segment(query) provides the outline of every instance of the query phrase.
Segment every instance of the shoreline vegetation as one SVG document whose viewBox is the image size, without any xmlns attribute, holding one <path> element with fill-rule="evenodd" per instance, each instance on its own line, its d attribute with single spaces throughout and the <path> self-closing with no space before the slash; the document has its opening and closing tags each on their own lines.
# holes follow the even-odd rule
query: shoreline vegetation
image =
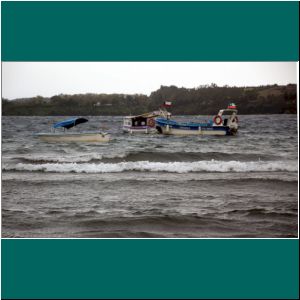
<svg viewBox="0 0 300 300">
<path fill-rule="evenodd" d="M 188 88 L 172 86 L 162 86 L 148 96 L 143 94 L 78 94 L 70 95 L 62 94 L 51 97 L 44 97 L 40 96 L 10 100 L 2 98 L 2 116 L 65 116 L 69 115 L 94 116 L 100 115 L 107 116 L 117 116 L 141 114 L 150 111 L 156 110 L 166 101 L 172 101 L 172 106 L 169 111 L 174 115 L 211 115 L 217 113 L 219 109 L 226 108 L 230 102 L 234 102 L 237 106 L 240 114 L 297 114 L 297 88 L 296 84 L 281 85 L 269 85 L 254 87 L 234 87 L 224 86 L 220 87 L 215 84 L 205 85 L 194 88 Z"/>
</svg>

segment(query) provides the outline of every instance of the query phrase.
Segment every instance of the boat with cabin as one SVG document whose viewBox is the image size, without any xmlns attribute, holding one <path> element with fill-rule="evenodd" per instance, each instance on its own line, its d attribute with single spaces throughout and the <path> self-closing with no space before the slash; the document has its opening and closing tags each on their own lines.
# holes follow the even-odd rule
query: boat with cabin
<svg viewBox="0 0 300 300">
<path fill-rule="evenodd" d="M 167 135 L 218 135 L 222 136 L 229 135 L 236 135 L 238 131 L 238 125 L 237 108 L 235 104 L 231 102 L 226 109 L 221 109 L 218 113 L 212 120 L 201 122 L 178 122 L 169 118 L 156 118 L 156 128 L 159 133 Z"/>
<path fill-rule="evenodd" d="M 147 134 L 152 133 L 156 133 L 156 118 L 158 117 L 162 117 L 167 118 L 171 116 L 172 115 L 165 110 L 161 109 L 160 110 L 142 114 L 140 115 L 132 116 L 128 116 L 124 117 L 123 122 L 123 131 L 129 133 L 143 133 Z"/>
<path fill-rule="evenodd" d="M 108 133 L 98 132 L 69 132 L 68 130 L 82 123 L 88 122 L 88 119 L 80 117 L 76 118 L 73 118 L 56 123 L 52 127 L 50 133 L 39 133 L 35 135 L 43 141 L 50 142 L 107 142 L 110 140 L 110 136 Z"/>
</svg>

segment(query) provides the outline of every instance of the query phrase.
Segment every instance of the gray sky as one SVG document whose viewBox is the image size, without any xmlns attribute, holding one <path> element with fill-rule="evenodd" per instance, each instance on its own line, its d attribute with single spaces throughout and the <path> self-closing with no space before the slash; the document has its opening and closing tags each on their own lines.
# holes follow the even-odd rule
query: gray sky
<svg viewBox="0 0 300 300">
<path fill-rule="evenodd" d="M 95 93 L 125 93 L 131 94 L 138 93 L 149 94 L 157 89 L 162 85 L 174 85 L 181 87 L 193 88 L 205 84 L 215 83 L 220 86 L 226 85 L 233 86 L 253 86 L 269 84 L 280 84 L 297 83 L 297 62 L 292 62 L 2 62 L 2 97 L 9 99 L 37 96 L 38 95 L 50 97 L 58 94 Z"/>
</svg>

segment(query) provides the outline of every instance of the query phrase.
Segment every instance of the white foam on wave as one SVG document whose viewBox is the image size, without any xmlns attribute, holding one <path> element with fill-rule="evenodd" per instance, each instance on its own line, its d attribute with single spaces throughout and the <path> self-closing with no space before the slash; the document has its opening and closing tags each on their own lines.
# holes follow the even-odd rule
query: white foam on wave
<svg viewBox="0 0 300 300">
<path fill-rule="evenodd" d="M 126 154 L 124 153 L 112 155 L 113 154 L 108 154 L 104 155 L 96 153 L 92 153 L 90 154 L 85 155 L 81 155 L 55 156 L 28 156 L 22 157 L 25 159 L 32 162 L 37 162 L 42 161 L 46 163 L 81 163 L 88 162 L 92 160 L 100 160 L 106 158 L 122 158 L 126 157 Z"/>
<path fill-rule="evenodd" d="M 67 173 L 71 172 L 80 173 L 117 173 L 127 171 L 139 171 L 162 172 L 178 173 L 201 172 L 239 172 L 243 173 L 248 172 L 274 172 L 279 171 L 296 172 L 298 169 L 298 165 L 296 161 L 253 161 L 249 162 L 233 161 L 221 161 L 212 160 L 208 161 L 182 162 L 158 162 L 140 161 L 130 162 L 108 163 L 84 163 L 80 164 L 74 163 L 55 163 L 33 164 L 29 164 L 19 163 L 15 165 L 7 165 L 2 168 L 5 170 L 28 171 L 57 172 L 58 173 Z"/>
<path fill-rule="evenodd" d="M 80 156 L 76 155 L 72 156 L 73 155 L 63 156 L 38 156 L 31 157 L 29 156 L 24 158 L 26 159 L 34 162 L 37 161 L 42 161 L 52 163 L 71 163 L 88 162 L 93 159 L 97 159 L 101 160 L 102 159 L 102 155 L 98 155 L 92 154 L 94 155 L 84 155 Z"/>
</svg>

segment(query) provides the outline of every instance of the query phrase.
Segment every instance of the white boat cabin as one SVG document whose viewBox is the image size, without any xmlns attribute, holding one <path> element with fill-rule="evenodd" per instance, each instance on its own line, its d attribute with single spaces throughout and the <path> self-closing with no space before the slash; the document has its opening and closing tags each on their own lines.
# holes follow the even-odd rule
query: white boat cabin
<svg viewBox="0 0 300 300">
<path fill-rule="evenodd" d="M 221 109 L 218 113 L 214 118 L 213 120 L 214 124 L 212 125 L 217 126 L 227 126 L 231 128 L 236 129 L 238 128 L 238 124 L 237 109 L 230 109 L 226 108 L 228 109 Z"/>
<path fill-rule="evenodd" d="M 161 110 L 160 111 L 156 111 L 139 115 L 133 116 L 128 116 L 124 117 L 123 122 L 123 130 L 124 132 L 133 133 L 155 133 L 156 131 L 156 127 L 155 129 L 156 123 L 155 118 L 159 116 L 163 116 L 170 115 L 167 111 Z"/>
</svg>

